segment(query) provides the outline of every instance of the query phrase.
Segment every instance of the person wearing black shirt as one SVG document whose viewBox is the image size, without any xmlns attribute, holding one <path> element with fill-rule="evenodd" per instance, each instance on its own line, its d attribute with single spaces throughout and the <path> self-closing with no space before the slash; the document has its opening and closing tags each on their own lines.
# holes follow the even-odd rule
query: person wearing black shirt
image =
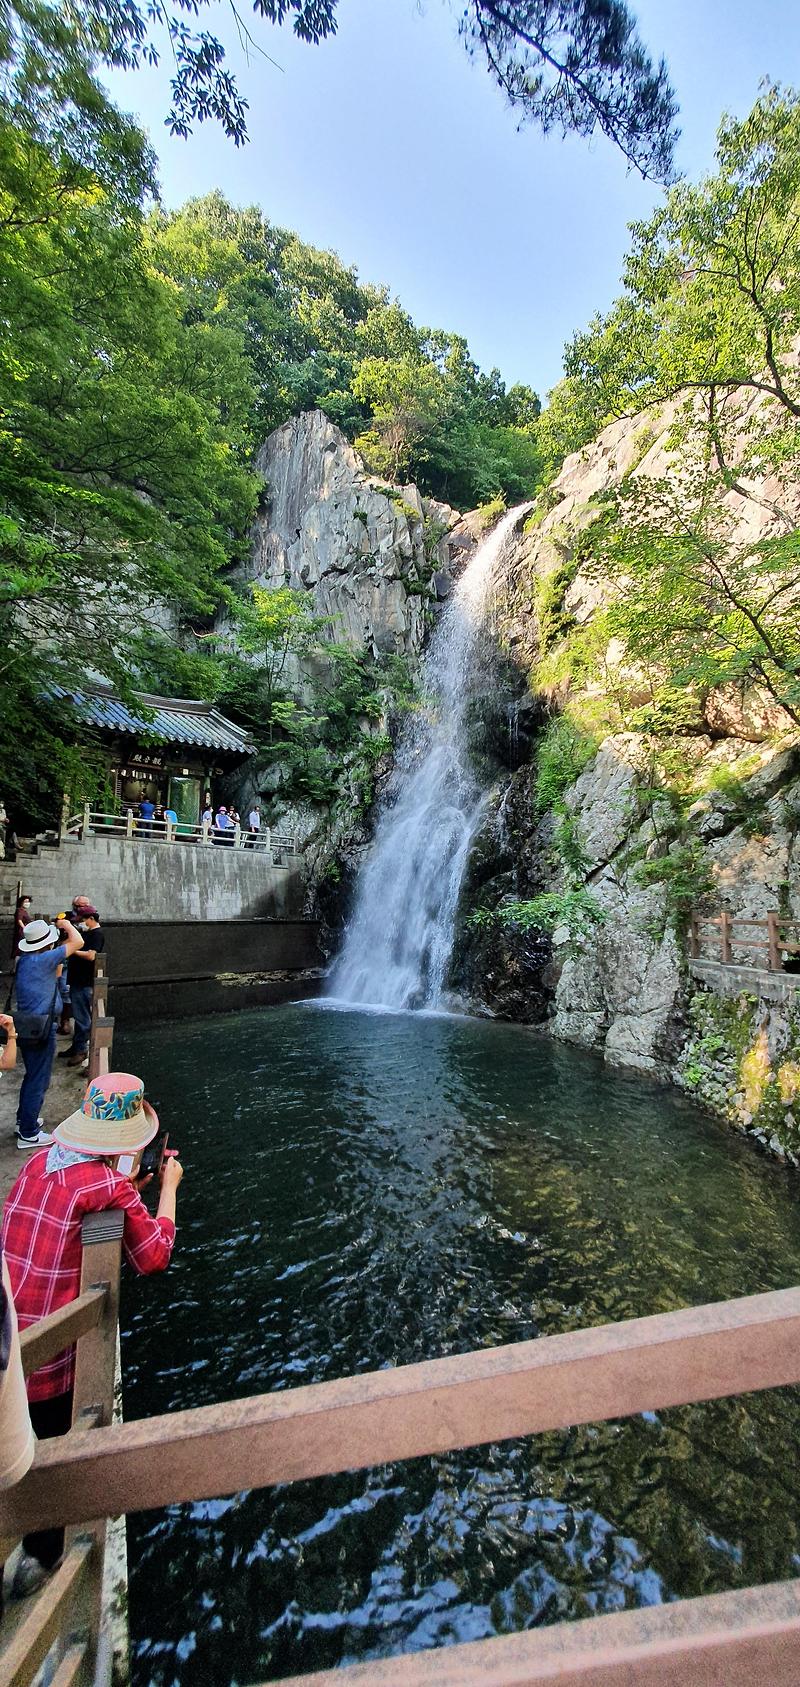
<svg viewBox="0 0 800 1687">
<path fill-rule="evenodd" d="M 77 954 L 70 957 L 67 969 L 74 1023 L 73 1044 L 58 1057 L 66 1059 L 69 1066 L 82 1066 L 87 1059 L 91 1025 L 93 988 L 96 956 L 104 951 L 105 937 L 100 925 L 97 910 L 91 906 L 82 906 L 80 927 L 84 940 L 84 947 L 79 953 L 81 965 L 76 967 Z"/>
</svg>

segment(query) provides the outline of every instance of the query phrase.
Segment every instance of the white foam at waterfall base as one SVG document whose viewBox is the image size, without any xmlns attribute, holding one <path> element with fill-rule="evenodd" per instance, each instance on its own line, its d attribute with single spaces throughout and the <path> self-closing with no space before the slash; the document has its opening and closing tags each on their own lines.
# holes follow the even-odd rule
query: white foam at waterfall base
<svg viewBox="0 0 800 1687">
<path fill-rule="evenodd" d="M 477 549 L 454 590 L 431 639 L 422 670 L 423 709 L 411 716 L 401 736 L 392 781 L 377 820 L 374 842 L 358 882 L 354 912 L 329 980 L 328 995 L 342 1003 L 397 1009 L 437 1009 L 442 1003 L 453 945 L 455 914 L 471 841 L 481 810 L 483 793 L 470 764 L 466 732 L 470 695 L 469 680 L 497 566 L 512 531 L 527 505 L 510 511 Z"/>
</svg>

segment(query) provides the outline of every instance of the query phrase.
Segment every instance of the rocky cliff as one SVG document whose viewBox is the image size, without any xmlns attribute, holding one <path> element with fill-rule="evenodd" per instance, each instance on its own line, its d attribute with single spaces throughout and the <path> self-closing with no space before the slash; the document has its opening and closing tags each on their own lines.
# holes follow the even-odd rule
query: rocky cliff
<svg viewBox="0 0 800 1687">
<path fill-rule="evenodd" d="M 346 437 L 317 409 L 290 420 L 271 434 L 257 456 L 256 467 L 264 479 L 264 492 L 244 577 L 273 588 L 285 585 L 310 592 L 316 612 L 330 619 L 332 635 L 355 648 L 418 657 L 425 637 L 427 606 L 448 594 L 453 569 L 473 540 L 457 511 L 421 495 L 415 486 L 393 487 L 372 477 Z"/>
<path fill-rule="evenodd" d="M 680 1084 L 784 1153 L 800 1153 L 800 1135 L 792 1110 L 800 1079 L 793 993 L 779 1003 L 763 1000 L 755 983 L 736 1007 L 715 998 L 690 974 L 685 930 L 690 906 L 759 921 L 771 910 L 800 919 L 800 752 L 793 723 L 762 694 L 712 691 L 693 731 L 662 736 L 612 729 L 598 682 L 581 687 L 565 664 L 566 677 L 527 701 L 552 713 L 534 753 L 534 762 L 494 789 L 469 867 L 455 967 L 456 984 L 474 1006 L 541 1024 L 554 1035 L 603 1053 L 604 1058 Z M 567 462 L 514 555 L 497 618 L 500 636 L 535 691 L 546 614 L 551 639 L 589 625 L 607 600 L 609 585 L 581 563 L 581 536 L 596 514 L 595 498 L 627 476 L 662 476 L 670 469 L 673 414 L 666 410 L 657 420 L 633 418 L 613 424 L 590 446 Z M 727 494 L 732 524 L 755 540 L 776 531 L 775 487 L 764 481 Z M 609 677 L 624 659 L 611 640 L 601 656 Z M 568 723 L 576 715 L 595 725 L 577 733 Z M 635 696 L 637 676 L 627 674 L 627 691 Z"/>
</svg>

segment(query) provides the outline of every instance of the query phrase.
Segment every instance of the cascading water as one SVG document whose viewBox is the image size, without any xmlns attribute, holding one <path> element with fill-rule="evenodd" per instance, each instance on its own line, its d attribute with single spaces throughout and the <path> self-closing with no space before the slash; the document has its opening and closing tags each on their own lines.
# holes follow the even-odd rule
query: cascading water
<svg viewBox="0 0 800 1687">
<path fill-rule="evenodd" d="M 507 540 L 528 505 L 510 511 L 474 553 L 436 628 L 424 663 L 422 680 L 426 709 L 411 717 L 401 737 L 391 787 L 378 820 L 373 847 L 360 877 L 354 913 L 329 981 L 328 994 L 346 1003 L 394 1008 L 435 1008 L 441 1005 L 453 943 L 456 907 L 471 840 L 481 808 L 482 792 L 469 760 L 466 730 L 470 700 L 469 681 L 489 593 Z"/>
</svg>

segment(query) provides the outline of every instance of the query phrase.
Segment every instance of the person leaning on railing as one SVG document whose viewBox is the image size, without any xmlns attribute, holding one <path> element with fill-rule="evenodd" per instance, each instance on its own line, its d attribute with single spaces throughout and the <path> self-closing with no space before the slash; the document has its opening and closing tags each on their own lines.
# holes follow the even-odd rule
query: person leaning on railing
<svg viewBox="0 0 800 1687">
<path fill-rule="evenodd" d="M 127 1073 L 103 1074 L 90 1082 L 80 1108 L 54 1128 L 52 1146 L 28 1160 L 6 1200 L 1 1238 L 21 1330 L 74 1300 L 80 1292 L 82 1257 L 81 1225 L 85 1215 L 115 1208 L 124 1212 L 123 1250 L 134 1270 L 143 1274 L 164 1270 L 170 1262 L 175 1236 L 176 1191 L 184 1173 L 176 1157 L 164 1161 L 157 1215 L 152 1217 L 139 1193 L 149 1179 L 138 1178 L 142 1150 L 158 1134 L 158 1117 L 145 1099 L 142 1080 Z M 67 1433 L 71 1425 L 75 1367 L 74 1344 L 30 1376 L 27 1387 L 34 1431 L 43 1439 Z M 49 1529 L 26 1536 L 11 1592 L 18 1598 L 36 1590 L 63 1555 L 64 1529 Z"/>
<path fill-rule="evenodd" d="M 16 1315 L 6 1263 L 0 1254 L 2 1277 L 0 1284 L 0 1489 L 12 1487 L 28 1472 L 34 1456 L 35 1441 L 26 1394 Z M 15 1542 L 0 1538 L 0 1617 L 3 1612 L 2 1580 L 5 1562 Z"/>
</svg>

